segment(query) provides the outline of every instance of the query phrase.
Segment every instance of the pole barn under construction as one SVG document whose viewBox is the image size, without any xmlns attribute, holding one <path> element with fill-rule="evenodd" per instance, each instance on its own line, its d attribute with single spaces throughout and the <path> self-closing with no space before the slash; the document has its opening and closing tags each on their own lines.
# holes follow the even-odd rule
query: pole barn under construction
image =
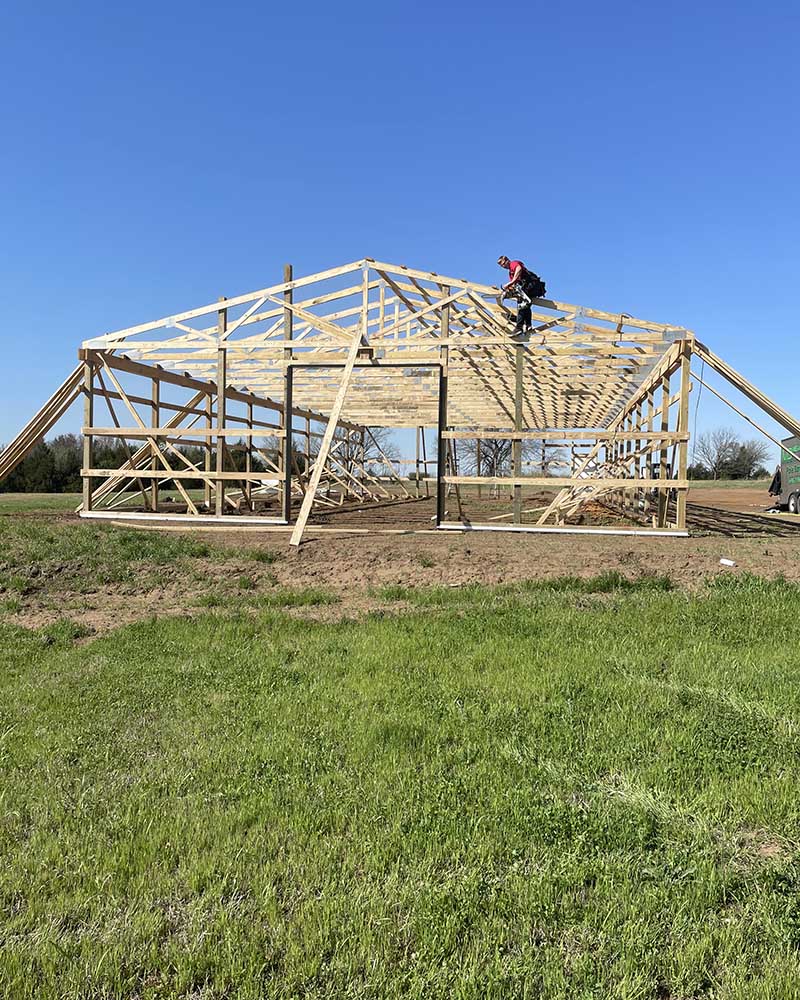
<svg viewBox="0 0 800 1000">
<path fill-rule="evenodd" d="M 0 479 L 9 473 L 78 398 L 83 398 L 83 517 L 293 525 L 291 543 L 299 544 L 309 519 L 322 512 L 428 502 L 431 525 L 441 529 L 687 534 L 690 392 L 701 384 L 776 444 L 778 440 L 704 380 L 707 368 L 715 371 L 791 435 L 800 436 L 800 423 L 738 373 L 686 328 L 546 299 L 534 301 L 531 332 L 518 338 L 498 287 L 367 259 L 296 279 L 288 265 L 281 283 L 84 341 L 76 369 L 0 456 Z M 378 429 L 408 428 L 417 441 L 414 459 L 390 458 Z M 127 458 L 118 468 L 104 468 L 94 462 L 99 441 L 121 441 Z M 506 442 L 511 460 L 501 473 L 485 460 L 486 443 Z M 525 458 L 531 442 L 539 449 L 538 473 Z M 482 518 L 484 496 L 495 500 L 490 515 Z M 463 472 L 465 449 L 469 455 L 469 475 Z"/>
</svg>

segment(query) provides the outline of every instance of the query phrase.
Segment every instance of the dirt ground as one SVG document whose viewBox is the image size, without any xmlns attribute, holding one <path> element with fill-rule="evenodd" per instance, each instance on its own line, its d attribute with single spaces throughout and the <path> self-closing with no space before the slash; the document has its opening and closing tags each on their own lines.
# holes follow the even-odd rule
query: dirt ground
<svg viewBox="0 0 800 1000">
<path fill-rule="evenodd" d="M 289 585 L 325 585 L 340 588 L 371 588 L 392 584 L 425 585 L 481 583 L 494 584 L 567 575 L 586 577 L 614 569 L 631 578 L 646 573 L 665 574 L 683 586 L 694 587 L 705 575 L 723 572 L 742 572 L 800 580 L 800 518 L 759 516 L 753 510 L 764 511 L 763 491 L 753 489 L 731 490 L 702 490 L 702 504 L 689 502 L 688 517 L 693 535 L 688 538 L 672 537 L 481 532 L 442 532 L 400 535 L 341 535 L 316 533 L 311 526 L 299 551 L 292 548 L 275 568 L 279 579 Z M 237 544 L 286 545 L 286 536 L 273 536 L 268 543 L 237 531 Z M 415 505 L 416 516 L 409 529 L 419 528 L 432 512 L 432 502 Z M 720 558 L 735 560 L 735 568 L 720 566 Z"/>
<path fill-rule="evenodd" d="M 300 549 L 289 548 L 287 529 L 243 526 L 212 530 L 127 522 L 125 526 L 149 531 L 190 532 L 231 553 L 227 558 L 193 559 L 191 573 L 182 565 L 146 567 L 126 584 L 87 588 L 85 580 L 62 579 L 51 587 L 37 588 L 22 598 L 22 605 L 10 620 L 37 629 L 65 617 L 80 623 L 92 635 L 147 617 L 197 613 L 208 606 L 209 594 L 246 601 L 288 589 L 318 588 L 336 595 L 336 604 L 300 607 L 294 612 L 317 618 L 356 615 L 388 604 L 382 588 L 393 586 L 459 586 L 473 583 L 498 584 L 571 575 L 587 577 L 614 570 L 631 579 L 647 574 L 666 575 L 680 586 L 695 589 L 710 575 L 749 573 L 800 581 L 800 517 L 762 515 L 768 503 L 763 487 L 711 487 L 695 490 L 687 508 L 692 537 L 673 537 L 436 531 L 432 528 L 434 500 L 331 515 L 310 526 Z M 41 512 L 30 516 L 63 523 L 66 531 L 79 520 L 71 514 Z M 274 553 L 274 560 L 261 563 L 252 556 L 257 549 Z M 722 558 L 735 561 L 734 567 L 721 565 Z M 334 533 L 332 527 L 349 529 L 350 533 Z M 385 533 L 358 533 L 368 527 Z M 246 593 L 241 590 L 240 579 L 248 580 Z"/>
</svg>

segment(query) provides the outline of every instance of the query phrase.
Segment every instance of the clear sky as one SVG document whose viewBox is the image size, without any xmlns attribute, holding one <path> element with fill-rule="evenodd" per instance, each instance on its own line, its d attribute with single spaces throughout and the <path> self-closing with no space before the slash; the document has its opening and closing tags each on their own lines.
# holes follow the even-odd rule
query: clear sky
<svg viewBox="0 0 800 1000">
<path fill-rule="evenodd" d="M 5 376 L 0 411 L 0 441 L 9 439 L 73 366 L 81 339 L 276 282 L 288 260 L 298 275 L 367 256 L 495 283 L 497 253 L 519 256 L 544 276 L 553 297 L 687 326 L 791 411 L 799 412 L 795 297 L 798 271 L 800 5 L 795 2 L 632 2 L 391 4 L 306 1 L 302 4 L 175 2 L 123 4 L 6 1 L 0 12 L 0 87 L 0 279 Z M 701 403 L 700 427 L 737 422 L 715 408 L 710 396 Z"/>
</svg>

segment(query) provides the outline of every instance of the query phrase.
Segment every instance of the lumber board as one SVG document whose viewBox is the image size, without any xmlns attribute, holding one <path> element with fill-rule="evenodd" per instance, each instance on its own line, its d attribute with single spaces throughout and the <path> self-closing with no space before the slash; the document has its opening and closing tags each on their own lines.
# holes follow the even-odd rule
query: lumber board
<svg viewBox="0 0 800 1000">
<path fill-rule="evenodd" d="M 513 525 L 502 525 L 479 523 L 445 522 L 436 530 L 513 532 L 536 534 L 559 534 L 629 536 L 657 536 L 688 537 L 688 531 L 676 529 L 655 529 L 644 527 L 615 528 L 602 526 L 567 525 L 559 526 L 531 524 Z"/>
<path fill-rule="evenodd" d="M 445 483 L 455 484 L 554 487 L 595 487 L 678 488 L 688 488 L 690 482 L 685 479 L 634 479 L 630 477 L 589 477 L 582 479 L 576 479 L 572 477 L 522 476 L 457 476 L 447 475 L 443 477 Z"/>
<path fill-rule="evenodd" d="M 80 471 L 82 476 L 95 478 L 148 479 L 156 478 L 163 481 L 172 480 L 208 480 L 213 481 L 218 480 L 231 481 L 248 480 L 275 483 L 279 482 L 279 477 L 273 472 L 255 472 L 233 471 L 219 472 L 215 470 L 208 472 L 198 467 L 187 469 L 173 469 L 168 466 L 158 470 L 147 469 L 134 469 L 84 468 Z"/>
<path fill-rule="evenodd" d="M 796 461 L 800 462 L 800 452 L 794 452 L 769 432 L 740 409 L 719 391 L 703 380 L 703 378 L 691 370 L 691 377 L 694 379 L 730 408 L 780 449 L 784 450 Z"/>
<path fill-rule="evenodd" d="M 598 441 L 619 441 L 632 440 L 659 441 L 664 440 L 672 442 L 689 439 L 689 434 L 676 431 L 668 432 L 652 432 L 596 430 L 591 431 L 538 429 L 521 431 L 499 430 L 488 429 L 479 431 L 447 431 L 443 433 L 444 438 L 462 440 L 545 440 L 558 442 L 575 441 L 593 442 Z"/>
<path fill-rule="evenodd" d="M 759 389 L 731 366 L 707 347 L 696 340 L 692 350 L 703 360 L 779 424 L 788 430 L 792 436 L 800 436 L 800 422 Z"/>
<path fill-rule="evenodd" d="M 300 544 L 303 532 L 312 508 L 332 439 L 338 423 L 350 379 L 361 342 L 359 337 L 354 337 L 350 349 L 347 365 L 344 369 L 338 392 L 332 406 L 330 416 L 310 480 L 309 486 L 304 496 L 302 506 L 289 543 L 296 548 Z"/>
<path fill-rule="evenodd" d="M 0 480 L 7 477 L 63 415 L 78 397 L 81 392 L 84 378 L 84 366 L 81 362 L 42 406 L 25 426 L 0 454 Z"/>
</svg>

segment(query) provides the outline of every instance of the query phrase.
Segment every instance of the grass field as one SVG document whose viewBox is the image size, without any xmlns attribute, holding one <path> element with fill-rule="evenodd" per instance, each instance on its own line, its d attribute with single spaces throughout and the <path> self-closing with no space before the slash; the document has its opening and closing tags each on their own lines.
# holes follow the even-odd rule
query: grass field
<svg viewBox="0 0 800 1000">
<path fill-rule="evenodd" d="M 800 996 L 800 813 L 798 809 L 800 694 L 796 636 L 800 588 L 748 577 L 721 577 L 690 595 L 656 576 L 631 581 L 609 572 L 588 580 L 566 579 L 501 587 L 381 588 L 381 609 L 352 620 L 309 620 L 303 612 L 336 599 L 324 590 L 251 592 L 244 586 L 186 617 L 143 620 L 90 640 L 66 620 L 46 629 L 22 629 L 0 612 L 0 997 L 7 998 L 440 997 L 778 998 Z M 75 531 L 6 519 L 0 539 L 6 575 L 35 564 L 123 580 L 153 565 L 191 572 L 192 560 L 231 556 L 194 539 L 81 524 Z"/>
<path fill-rule="evenodd" d="M 73 510 L 80 504 L 82 498 L 80 494 L 34 494 L 0 493 L 0 515 L 22 512 L 32 513 L 37 512 L 65 512 Z"/>
</svg>

